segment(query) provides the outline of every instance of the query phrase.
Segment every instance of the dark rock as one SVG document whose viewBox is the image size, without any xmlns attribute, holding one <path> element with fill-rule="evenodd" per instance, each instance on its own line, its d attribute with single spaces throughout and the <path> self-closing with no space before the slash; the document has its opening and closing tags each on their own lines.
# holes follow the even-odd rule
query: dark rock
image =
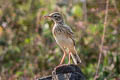
<svg viewBox="0 0 120 80">
<path fill-rule="evenodd" d="M 53 71 L 51 76 L 49 76 L 42 78 L 36 80 L 86 80 L 85 77 L 82 72 L 80 68 L 76 65 L 71 64 L 69 65 L 64 65 L 64 64 L 60 66 L 55 68 Z"/>
</svg>

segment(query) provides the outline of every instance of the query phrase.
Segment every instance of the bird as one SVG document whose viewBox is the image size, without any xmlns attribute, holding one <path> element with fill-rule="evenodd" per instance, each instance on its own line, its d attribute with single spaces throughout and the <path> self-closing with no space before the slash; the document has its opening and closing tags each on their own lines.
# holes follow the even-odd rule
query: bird
<svg viewBox="0 0 120 80">
<path fill-rule="evenodd" d="M 59 65 L 63 64 L 65 58 L 67 54 L 67 51 L 66 51 L 68 48 L 69 55 L 68 60 L 69 58 L 68 63 L 69 65 L 71 62 L 71 58 L 72 58 L 75 65 L 79 64 L 80 62 L 81 64 L 81 60 L 77 53 L 75 46 L 74 34 L 71 28 L 71 27 L 68 26 L 65 22 L 61 13 L 59 12 L 52 12 L 54 13 L 50 13 L 50 14 L 43 17 L 47 18 L 50 18 L 52 21 L 53 19 L 54 25 L 52 29 L 52 33 L 54 38 L 55 38 L 56 42 L 60 47 L 64 53 L 64 54 L 61 60 Z"/>
</svg>

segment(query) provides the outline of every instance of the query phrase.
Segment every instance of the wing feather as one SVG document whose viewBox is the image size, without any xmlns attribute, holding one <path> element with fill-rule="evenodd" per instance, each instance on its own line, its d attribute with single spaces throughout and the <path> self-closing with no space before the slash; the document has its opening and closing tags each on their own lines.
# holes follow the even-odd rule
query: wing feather
<svg viewBox="0 0 120 80">
<path fill-rule="evenodd" d="M 75 46 L 74 34 L 72 30 L 69 26 L 66 25 L 60 28 L 64 29 L 63 30 L 66 36 L 71 38 L 73 41 L 73 42 Z"/>
</svg>

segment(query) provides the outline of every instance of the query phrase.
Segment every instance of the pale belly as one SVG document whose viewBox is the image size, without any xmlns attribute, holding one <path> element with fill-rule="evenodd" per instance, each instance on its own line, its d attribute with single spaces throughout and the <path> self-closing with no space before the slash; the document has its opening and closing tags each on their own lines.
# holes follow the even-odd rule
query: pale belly
<svg viewBox="0 0 120 80">
<path fill-rule="evenodd" d="M 64 36 L 66 35 L 58 34 L 60 35 L 56 35 L 55 39 L 58 45 L 65 48 L 69 48 L 73 46 L 73 40 L 71 38 Z"/>
</svg>

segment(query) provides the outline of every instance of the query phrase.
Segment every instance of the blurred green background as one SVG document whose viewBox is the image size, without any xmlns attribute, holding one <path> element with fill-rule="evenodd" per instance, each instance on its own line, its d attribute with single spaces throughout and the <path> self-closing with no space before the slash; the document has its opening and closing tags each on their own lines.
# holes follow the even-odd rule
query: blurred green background
<svg viewBox="0 0 120 80">
<path fill-rule="evenodd" d="M 62 13 L 64 17 L 67 24 L 70 25 L 74 32 L 75 36 L 76 46 L 78 53 L 82 60 L 81 68 L 83 72 L 88 80 L 93 80 L 95 73 L 98 61 L 99 53 L 99 48 L 101 43 L 101 39 L 103 31 L 103 28 L 105 13 L 106 0 L 87 0 L 85 3 L 85 0 L 0 0 L 0 80 L 32 80 L 36 78 L 45 76 L 50 75 L 54 67 L 58 65 L 62 57 L 63 53 L 56 43 L 52 35 L 51 31 L 53 24 L 53 22 L 49 20 L 43 19 L 42 16 L 46 15 L 52 12 L 58 11 Z M 99 73 L 100 75 L 98 80 L 119 80 L 120 78 L 120 0 L 109 0 L 108 18 L 107 23 L 105 35 L 105 39 L 103 49 L 102 56 Z M 69 58 L 65 58 L 65 63 L 67 63 Z"/>
</svg>

